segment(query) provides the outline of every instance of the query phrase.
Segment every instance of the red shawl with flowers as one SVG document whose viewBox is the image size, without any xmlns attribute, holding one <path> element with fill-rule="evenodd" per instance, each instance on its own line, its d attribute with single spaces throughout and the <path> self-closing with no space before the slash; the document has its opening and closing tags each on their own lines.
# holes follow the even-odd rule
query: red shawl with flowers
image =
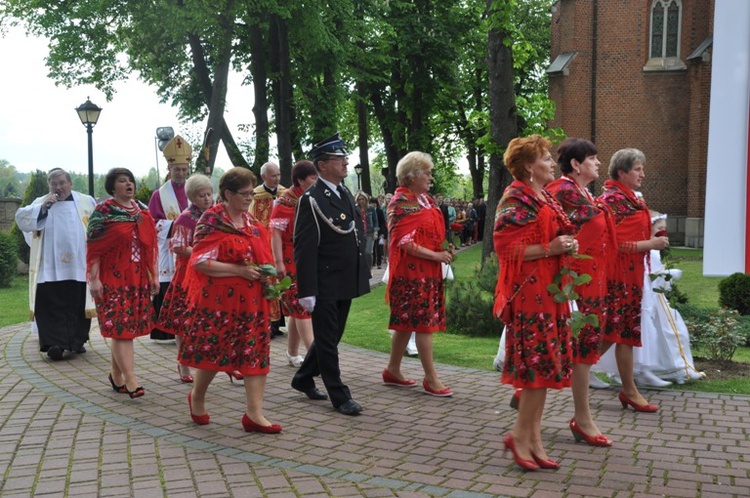
<svg viewBox="0 0 750 498">
<path fill-rule="evenodd" d="M 516 180 L 506 189 L 497 207 L 493 239 L 494 247 L 500 266 L 498 281 L 495 292 L 495 305 L 493 311 L 501 320 L 506 321 L 502 316 L 503 311 L 517 290 L 512 287 L 517 278 L 523 261 L 526 246 L 540 243 L 546 250 L 550 241 L 561 234 L 571 234 L 575 231 L 557 202 L 544 191 L 544 201 L 540 200 L 534 191 L 526 184 Z M 548 283 L 550 283 L 559 269 L 559 256 L 544 258 L 548 261 L 539 268 L 544 268 L 544 273 L 554 270 L 549 277 Z"/>
<path fill-rule="evenodd" d="M 150 333 L 155 317 L 150 295 L 149 280 L 154 273 L 157 256 L 157 241 L 154 222 L 145 205 L 138 203 L 138 211 L 132 215 L 113 199 L 109 199 L 97 205 L 90 218 L 87 230 L 87 266 L 89 273 L 94 262 L 99 261 L 99 277 L 103 286 L 103 297 L 95 302 L 102 336 L 120 339 L 130 339 Z"/>
<path fill-rule="evenodd" d="M 607 290 L 607 276 L 611 273 L 617 254 L 617 248 L 614 230 L 614 222 L 608 209 L 600 204 L 585 190 L 581 188 L 571 178 L 563 177 L 548 184 L 545 189 L 560 203 L 577 232 L 575 237 L 579 243 L 579 253 L 591 256 L 592 259 L 583 259 L 569 258 L 567 265 L 579 275 L 587 274 L 592 277 L 591 281 L 575 288 L 580 297 L 577 302 L 578 310 L 585 314 L 596 314 L 599 320 L 599 327 L 585 326 L 573 341 L 573 354 L 575 363 L 595 364 L 599 357 L 599 348 L 606 317 L 604 302 Z"/>
<path fill-rule="evenodd" d="M 273 262 L 268 235 L 265 227 L 248 213 L 243 213 L 245 226 L 237 227 L 232 221 L 223 203 L 205 210 L 196 227 L 193 250 L 186 278 L 190 313 L 179 354 L 180 363 L 197 368 L 222 371 L 238 370 L 247 376 L 268 373 L 270 352 L 269 301 L 264 294 L 263 284 L 256 280 L 247 280 L 238 276 L 212 277 L 195 268 L 196 263 L 208 259 L 209 263 L 215 261 L 236 265 L 269 264 Z"/>
<path fill-rule="evenodd" d="M 445 329 L 445 310 L 441 264 L 408 254 L 405 249 L 407 244 L 413 244 L 434 251 L 442 251 L 441 245 L 445 239 L 445 225 L 441 210 L 428 194 L 416 194 L 407 188 L 398 187 L 387 209 L 387 219 L 389 231 L 389 278 L 386 298 L 390 304 L 391 310 L 390 328 L 394 330 L 424 332 L 433 332 Z"/>
<path fill-rule="evenodd" d="M 641 346 L 641 335 L 640 320 L 643 279 L 645 269 L 644 252 L 636 252 L 636 245 L 638 241 L 650 239 L 651 224 L 649 211 L 644 201 L 636 196 L 634 192 L 621 182 L 609 179 L 604 183 L 604 192 L 599 199 L 613 213 L 618 250 L 616 269 L 610 276 L 608 283 L 608 292 L 610 316 L 605 327 L 604 338 L 609 341 L 634 346 Z M 647 252 L 645 258 L 649 258 Z"/>
<path fill-rule="evenodd" d="M 573 233 L 573 229 L 558 203 L 544 191 L 540 199 L 528 185 L 515 180 L 506 190 L 497 208 L 493 240 L 499 263 L 499 271 L 494 312 L 506 324 L 506 355 L 501 381 L 519 388 L 561 388 L 570 386 L 572 363 L 570 330 L 567 321 L 569 311 L 567 303 L 556 303 L 547 288 L 561 267 L 562 256 L 550 256 L 524 262 L 524 254 L 528 246 L 538 244 L 546 248 L 557 235 Z"/>
<path fill-rule="evenodd" d="M 282 257 L 287 275 L 292 278 L 292 286 L 282 294 L 281 301 L 285 314 L 294 318 L 306 319 L 311 317 L 310 313 L 300 306 L 298 300 L 297 273 L 294 258 L 294 246 L 293 242 L 295 213 L 300 198 L 304 191 L 301 186 L 294 186 L 287 190 L 278 198 L 271 214 L 269 225 L 270 230 L 276 229 L 281 232 L 282 242 Z"/>
</svg>

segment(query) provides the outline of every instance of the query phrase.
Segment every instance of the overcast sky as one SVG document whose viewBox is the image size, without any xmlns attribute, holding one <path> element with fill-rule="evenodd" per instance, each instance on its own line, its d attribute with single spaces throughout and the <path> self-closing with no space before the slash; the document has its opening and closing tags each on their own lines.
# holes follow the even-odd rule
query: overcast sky
<svg viewBox="0 0 750 498">
<path fill-rule="evenodd" d="M 134 78 L 118 85 L 116 94 L 111 102 L 107 102 L 103 93 L 91 86 L 80 86 L 69 89 L 57 86 L 47 76 L 48 71 L 43 59 L 48 55 L 47 40 L 26 36 L 22 29 L 10 29 L 5 37 L 0 38 L 0 65 L 3 69 L 0 84 L 3 105 L 0 109 L 0 159 L 5 159 L 22 173 L 39 169 L 45 171 L 57 167 L 81 173 L 88 172 L 87 134 L 74 109 L 89 98 L 103 110 L 93 132 L 94 173 L 103 174 L 111 167 L 127 167 L 138 177 L 146 175 L 156 164 L 154 139 L 156 127 L 172 126 L 177 133 L 184 133 L 176 117 L 176 110 L 167 104 L 161 104 L 153 89 Z M 249 88 L 239 89 L 239 76 L 235 75 L 228 97 L 227 121 L 233 130 L 240 123 L 252 122 L 251 102 L 252 92 Z M 221 147 L 216 166 L 226 169 L 231 166 Z M 159 167 L 162 178 L 165 173 L 166 162 L 159 152 Z M 245 138 L 237 133 L 236 139 Z"/>
</svg>

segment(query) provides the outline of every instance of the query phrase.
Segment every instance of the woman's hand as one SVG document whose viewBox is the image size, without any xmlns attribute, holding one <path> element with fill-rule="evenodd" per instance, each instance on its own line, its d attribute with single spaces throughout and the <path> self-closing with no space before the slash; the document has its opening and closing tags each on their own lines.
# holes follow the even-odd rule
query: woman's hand
<svg viewBox="0 0 750 498">
<path fill-rule="evenodd" d="M 660 250 L 665 249 L 669 247 L 669 241 L 668 237 L 664 236 L 660 236 L 656 237 L 650 238 L 651 250 Z"/>
<path fill-rule="evenodd" d="M 94 279 L 91 279 L 89 283 L 89 287 L 91 295 L 92 295 L 93 299 L 98 300 L 102 299 L 103 293 L 103 286 L 100 280 L 98 278 Z"/>
<path fill-rule="evenodd" d="M 261 272 L 258 267 L 253 266 L 249 265 L 237 265 L 238 276 L 245 279 L 250 281 L 259 280 L 267 280 L 267 278 Z"/>
<path fill-rule="evenodd" d="M 550 255 L 559 255 L 565 253 L 575 254 L 578 252 L 579 244 L 576 239 L 569 235 L 561 235 L 552 240 L 549 245 L 549 251 Z"/>
<path fill-rule="evenodd" d="M 284 261 L 280 261 L 275 263 L 275 267 L 277 272 L 277 276 L 279 279 L 283 279 L 286 275 L 286 271 Z"/>
<path fill-rule="evenodd" d="M 435 261 L 446 264 L 450 264 L 453 258 L 453 256 L 452 252 L 448 251 L 442 251 L 438 252 L 433 252 Z"/>
<path fill-rule="evenodd" d="M 154 296 L 158 295 L 160 291 L 160 284 L 158 280 L 159 279 L 152 279 L 149 284 L 150 292 L 151 295 Z"/>
</svg>

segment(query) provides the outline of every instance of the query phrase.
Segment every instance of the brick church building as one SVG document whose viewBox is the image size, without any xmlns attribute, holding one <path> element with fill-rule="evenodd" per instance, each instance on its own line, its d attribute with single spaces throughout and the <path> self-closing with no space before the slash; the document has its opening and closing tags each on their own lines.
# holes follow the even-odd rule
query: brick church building
<svg viewBox="0 0 750 498">
<path fill-rule="evenodd" d="M 631 146 L 640 149 L 646 154 L 646 176 L 642 191 L 650 207 L 670 215 L 669 232 L 674 242 L 702 248 L 707 158 L 714 0 L 557 0 L 553 7 L 551 36 L 552 48 L 549 73 L 550 97 L 556 104 L 556 118 L 550 126 L 562 128 L 567 136 L 585 138 L 596 143 L 602 165 L 600 176 L 594 187 L 599 193 L 612 154 L 619 149 Z"/>
</svg>

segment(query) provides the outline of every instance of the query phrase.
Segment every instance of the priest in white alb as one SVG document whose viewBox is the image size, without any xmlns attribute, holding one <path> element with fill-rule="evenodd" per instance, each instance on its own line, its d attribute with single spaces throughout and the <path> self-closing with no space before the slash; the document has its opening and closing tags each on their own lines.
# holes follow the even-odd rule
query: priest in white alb
<svg viewBox="0 0 750 498">
<path fill-rule="evenodd" d="M 168 247 L 172 232 L 172 224 L 188 205 L 188 201 L 185 189 L 185 183 L 189 173 L 189 167 L 192 157 L 192 148 L 181 136 L 177 135 L 164 146 L 163 152 L 168 164 L 168 175 L 164 185 L 154 192 L 148 204 L 149 211 L 155 222 L 158 240 L 159 260 L 159 273 L 160 291 L 153 301 L 155 311 L 158 317 L 164 297 L 175 272 L 175 265 L 174 256 Z M 165 332 L 155 328 L 149 336 L 154 340 L 169 340 L 174 339 L 174 335 Z"/>
<path fill-rule="evenodd" d="M 90 196 L 73 191 L 70 174 L 60 168 L 53 168 L 47 175 L 49 193 L 34 200 L 30 205 L 20 208 L 15 215 L 16 222 L 31 247 L 29 277 L 29 302 L 32 319 L 36 322 L 41 350 L 54 360 L 62 359 L 65 351 L 84 354 L 89 335 L 91 319 L 96 313 L 86 282 L 86 230 L 89 218 L 95 207 L 95 200 Z"/>
</svg>

